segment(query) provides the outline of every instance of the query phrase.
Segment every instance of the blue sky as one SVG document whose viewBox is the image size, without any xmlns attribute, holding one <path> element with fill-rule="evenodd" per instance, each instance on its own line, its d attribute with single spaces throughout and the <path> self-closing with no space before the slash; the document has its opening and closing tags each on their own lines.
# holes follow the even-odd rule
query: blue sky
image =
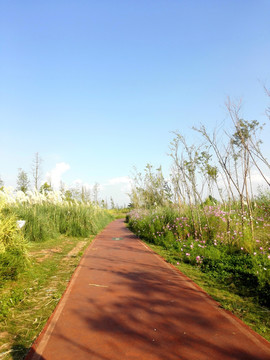
<svg viewBox="0 0 270 360">
<path fill-rule="evenodd" d="M 16 186 L 17 168 L 22 168 L 30 174 L 31 163 L 36 151 L 42 156 L 44 176 L 54 170 L 69 186 L 76 180 L 89 184 L 97 182 L 103 186 L 104 196 L 109 197 L 111 193 L 117 202 L 121 203 L 129 201 L 125 195 L 126 177 L 132 174 L 133 165 L 142 170 L 148 162 L 157 167 L 161 164 L 167 173 L 170 167 L 169 144 L 173 137 L 171 132 L 177 129 L 193 139 L 190 128 L 201 123 L 210 129 L 223 122 L 229 122 L 224 105 L 227 96 L 243 99 L 243 113 L 246 118 L 267 121 L 263 113 L 269 101 L 263 90 L 263 84 L 270 86 L 270 2 L 257 0 L 187 0 L 122 0 L 8 1 L 0 0 L 0 127 L 1 131 L 0 154 L 0 174 L 6 185 Z M 270 134 L 268 125 L 263 134 L 265 141 Z"/>
</svg>

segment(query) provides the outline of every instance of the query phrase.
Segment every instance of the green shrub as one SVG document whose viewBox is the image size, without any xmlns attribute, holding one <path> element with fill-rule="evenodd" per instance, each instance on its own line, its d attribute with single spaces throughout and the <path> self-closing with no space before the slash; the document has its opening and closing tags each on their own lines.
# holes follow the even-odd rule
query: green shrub
<svg viewBox="0 0 270 360">
<path fill-rule="evenodd" d="M 5 279 L 16 279 L 17 275 L 25 268 L 28 262 L 27 253 L 27 245 L 22 232 L 17 225 L 15 216 L 11 215 L 5 215 L 1 210 L 4 209 L 0 207 L 0 282 Z"/>
</svg>

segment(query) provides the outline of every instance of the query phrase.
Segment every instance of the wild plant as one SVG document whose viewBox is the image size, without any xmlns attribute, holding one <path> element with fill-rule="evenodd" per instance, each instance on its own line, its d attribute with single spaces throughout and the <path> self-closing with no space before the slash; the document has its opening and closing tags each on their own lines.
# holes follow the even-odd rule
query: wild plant
<svg viewBox="0 0 270 360">
<path fill-rule="evenodd" d="M 22 231 L 18 225 L 16 217 L 12 214 L 7 215 L 3 212 L 5 205 L 3 200 L 0 200 L 0 281 L 7 278 L 14 279 L 17 277 L 18 273 L 24 269 L 28 262 L 27 251 L 27 244 L 24 238 Z"/>
</svg>

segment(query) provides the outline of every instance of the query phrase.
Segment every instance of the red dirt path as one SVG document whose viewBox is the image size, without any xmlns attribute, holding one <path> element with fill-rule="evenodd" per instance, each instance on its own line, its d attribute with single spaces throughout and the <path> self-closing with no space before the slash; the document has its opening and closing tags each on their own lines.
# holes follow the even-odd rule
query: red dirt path
<svg viewBox="0 0 270 360">
<path fill-rule="evenodd" d="M 66 292 L 48 323 L 29 353 L 26 360 L 86 360 L 200 360 L 231 360 L 235 359 L 252 360 L 270 360 L 270 344 L 251 330 L 239 320 L 224 310 L 190 280 L 164 261 L 141 242 L 126 228 L 122 220 L 116 220 L 98 235 L 87 250 L 69 285 Z M 121 236 L 123 240 L 112 240 Z"/>
</svg>

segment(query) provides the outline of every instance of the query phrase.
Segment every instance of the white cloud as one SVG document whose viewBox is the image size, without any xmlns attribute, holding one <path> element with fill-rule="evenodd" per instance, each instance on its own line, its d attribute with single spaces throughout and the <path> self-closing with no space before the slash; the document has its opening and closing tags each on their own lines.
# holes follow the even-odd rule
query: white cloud
<svg viewBox="0 0 270 360">
<path fill-rule="evenodd" d="M 84 187 L 86 189 L 92 191 L 95 185 L 96 184 L 90 184 L 86 182 L 82 182 L 84 181 L 80 179 L 77 179 L 73 181 L 71 185 L 73 188 L 73 186 L 76 187 Z M 98 184 L 98 188 L 100 192 L 102 190 L 104 186 L 100 184 Z"/>
<path fill-rule="evenodd" d="M 251 178 L 252 182 L 255 186 L 265 185 L 266 183 L 262 176 L 257 169 L 255 170 L 253 170 L 251 174 Z M 269 176 L 267 176 L 264 172 L 264 175 L 267 181 L 270 182 L 270 180 Z"/>
<path fill-rule="evenodd" d="M 84 182 L 80 179 L 77 179 L 72 182 L 74 185 L 82 185 L 83 183 Z"/>
<path fill-rule="evenodd" d="M 57 190 L 60 186 L 61 181 L 62 177 L 63 174 L 70 169 L 70 165 L 68 163 L 62 162 L 61 163 L 57 163 L 54 168 L 50 171 L 46 173 L 46 181 L 51 183 L 53 188 Z"/>
<path fill-rule="evenodd" d="M 131 180 L 128 176 L 121 176 L 123 177 L 118 177 L 110 179 L 109 179 L 108 183 L 109 185 L 122 184 L 128 184 L 132 181 Z"/>
<path fill-rule="evenodd" d="M 112 196 L 113 200 L 114 199 L 115 204 L 117 204 L 121 206 L 126 205 L 129 203 L 129 197 L 127 194 L 130 192 L 131 188 L 132 180 L 127 176 L 123 176 L 121 177 L 117 177 L 109 179 L 106 183 L 102 184 L 101 189 L 101 198 L 105 198 L 108 202 Z"/>
</svg>

